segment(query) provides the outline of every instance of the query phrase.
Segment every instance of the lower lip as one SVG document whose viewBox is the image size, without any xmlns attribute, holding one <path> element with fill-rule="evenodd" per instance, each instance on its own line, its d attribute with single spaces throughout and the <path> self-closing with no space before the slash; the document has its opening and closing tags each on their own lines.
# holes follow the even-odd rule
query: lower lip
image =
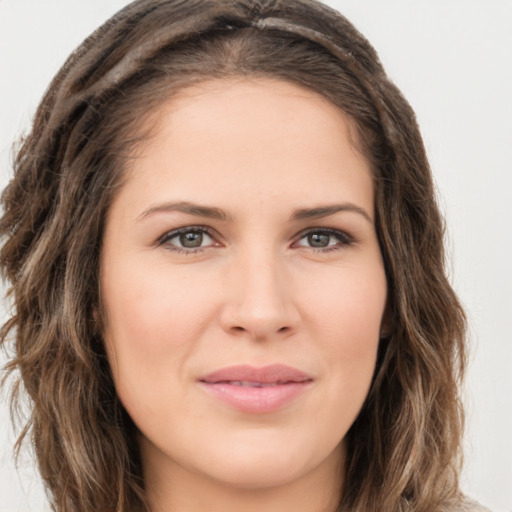
<svg viewBox="0 0 512 512">
<path fill-rule="evenodd" d="M 251 387 L 232 385 L 228 383 L 213 383 L 201 382 L 202 387 L 208 392 L 223 402 L 237 409 L 242 412 L 257 414 L 267 413 L 276 411 L 284 407 L 293 401 L 303 393 L 311 385 L 312 381 L 304 381 L 306 382 L 280 384 L 275 386 Z"/>
</svg>

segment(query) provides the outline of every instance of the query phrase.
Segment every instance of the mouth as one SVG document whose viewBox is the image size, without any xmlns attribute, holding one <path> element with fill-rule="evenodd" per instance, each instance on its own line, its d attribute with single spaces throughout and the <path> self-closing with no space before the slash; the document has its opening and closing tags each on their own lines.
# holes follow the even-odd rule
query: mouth
<svg viewBox="0 0 512 512">
<path fill-rule="evenodd" d="M 244 365 L 224 368 L 207 375 L 199 379 L 199 383 L 208 394 L 226 405 L 245 413 L 260 414 L 273 412 L 281 409 L 292 403 L 308 389 L 313 382 L 313 377 L 297 369 L 284 365 L 272 365 L 260 368 Z"/>
<path fill-rule="evenodd" d="M 228 384 L 233 386 L 250 387 L 255 387 L 259 388 L 266 387 L 272 387 L 280 385 L 284 385 L 292 382 L 285 382 L 281 381 L 275 382 L 265 382 L 243 381 L 231 381 L 227 380 L 227 381 L 210 382 L 210 384 Z"/>
</svg>

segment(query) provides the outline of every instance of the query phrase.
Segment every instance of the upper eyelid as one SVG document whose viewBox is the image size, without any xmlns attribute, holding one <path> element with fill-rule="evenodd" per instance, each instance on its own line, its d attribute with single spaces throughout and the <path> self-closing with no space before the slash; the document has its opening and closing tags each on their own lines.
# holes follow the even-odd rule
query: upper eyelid
<svg viewBox="0 0 512 512">
<path fill-rule="evenodd" d="M 299 240 L 311 233 L 319 232 L 329 234 L 334 236 L 338 235 L 344 238 L 346 238 L 352 241 L 355 241 L 355 237 L 345 230 L 333 228 L 325 227 L 314 227 L 312 228 L 307 228 L 299 232 L 295 237 L 296 240 Z"/>
</svg>

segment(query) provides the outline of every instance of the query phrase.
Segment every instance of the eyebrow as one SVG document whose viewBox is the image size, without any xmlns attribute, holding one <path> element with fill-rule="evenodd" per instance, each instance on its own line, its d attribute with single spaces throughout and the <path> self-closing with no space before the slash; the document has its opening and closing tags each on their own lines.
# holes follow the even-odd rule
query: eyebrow
<svg viewBox="0 0 512 512">
<path fill-rule="evenodd" d="M 140 221 L 156 213 L 169 212 L 177 211 L 191 215 L 225 221 L 231 220 L 231 216 L 221 209 L 214 207 L 204 206 L 189 202 L 181 201 L 183 202 L 170 202 L 157 205 L 149 208 L 137 217 L 137 220 Z"/>
<path fill-rule="evenodd" d="M 233 220 L 233 217 L 220 208 L 200 205 L 189 202 L 184 201 L 180 202 L 169 202 L 156 205 L 147 209 L 138 216 L 136 220 L 141 221 L 150 216 L 157 213 L 168 213 L 176 211 L 195 216 L 224 221 Z M 293 212 L 290 218 L 292 221 L 296 221 L 323 218 L 339 212 L 349 212 L 356 213 L 362 216 L 373 225 L 373 221 L 367 212 L 362 208 L 352 203 L 343 203 L 311 208 L 302 208 Z"/>
<path fill-rule="evenodd" d="M 336 204 L 314 208 L 307 208 L 296 210 L 291 217 L 292 220 L 303 220 L 323 218 L 339 212 L 349 212 L 356 213 L 364 217 L 369 222 L 373 225 L 373 221 L 369 214 L 362 208 L 352 203 L 343 203 L 341 204 Z"/>
</svg>

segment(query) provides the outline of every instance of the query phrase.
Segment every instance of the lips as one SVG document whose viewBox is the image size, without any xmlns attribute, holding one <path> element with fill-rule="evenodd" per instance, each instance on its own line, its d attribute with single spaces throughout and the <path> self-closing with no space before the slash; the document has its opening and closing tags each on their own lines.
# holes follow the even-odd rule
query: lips
<svg viewBox="0 0 512 512">
<path fill-rule="evenodd" d="M 282 408 L 291 403 L 308 389 L 314 380 L 311 376 L 297 369 L 285 365 L 277 364 L 258 368 L 246 365 L 234 366 L 221 369 L 207 375 L 199 379 L 199 383 L 205 391 L 218 400 L 242 412 L 257 414 L 273 412 Z"/>
</svg>

